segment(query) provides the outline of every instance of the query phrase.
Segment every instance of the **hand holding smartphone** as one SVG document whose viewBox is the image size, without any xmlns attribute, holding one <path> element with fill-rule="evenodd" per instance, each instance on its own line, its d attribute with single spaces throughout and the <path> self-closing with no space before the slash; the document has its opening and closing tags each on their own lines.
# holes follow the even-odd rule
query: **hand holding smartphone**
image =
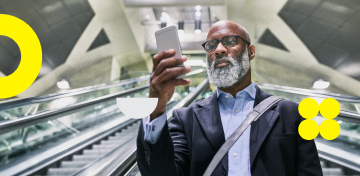
<svg viewBox="0 0 360 176">
<path fill-rule="evenodd" d="M 151 121 L 157 118 L 166 111 L 167 102 L 170 100 L 174 93 L 175 87 L 181 85 L 188 85 L 190 82 L 190 80 L 184 78 L 186 73 L 190 72 L 191 68 L 187 66 L 185 67 L 183 63 L 187 60 L 187 57 L 182 55 L 181 50 L 180 43 L 178 38 L 177 29 L 174 25 L 161 29 L 155 33 L 156 37 L 157 45 L 159 53 L 153 56 L 153 72 L 150 79 L 149 92 L 149 98 L 158 98 L 158 102 L 157 106 L 154 111 L 150 115 L 150 119 Z"/>
<path fill-rule="evenodd" d="M 180 43 L 178 35 L 178 31 L 176 27 L 174 26 L 170 26 L 161 29 L 155 32 L 155 34 L 157 46 L 158 53 L 169 49 L 173 49 L 175 50 L 175 54 L 174 57 L 180 57 L 182 54 Z M 176 78 L 185 78 L 186 74 L 182 74 L 175 77 Z M 184 64 L 180 64 L 176 66 L 182 67 L 185 65 Z"/>
</svg>

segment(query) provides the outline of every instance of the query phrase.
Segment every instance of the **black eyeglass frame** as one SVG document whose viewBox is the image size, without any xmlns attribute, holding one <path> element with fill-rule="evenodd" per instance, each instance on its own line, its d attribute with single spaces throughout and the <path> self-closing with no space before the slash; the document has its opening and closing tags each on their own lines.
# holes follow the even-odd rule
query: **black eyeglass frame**
<svg viewBox="0 0 360 176">
<path fill-rule="evenodd" d="M 251 43 L 238 35 L 228 35 L 230 36 L 226 36 L 219 40 L 212 39 L 212 40 L 207 41 L 201 45 L 203 46 L 203 47 L 206 52 L 212 52 L 211 50 L 207 51 L 206 50 L 205 45 L 210 41 L 215 41 L 217 42 L 217 46 L 215 46 L 217 47 L 220 42 L 225 46 L 222 42 L 224 38 L 234 36 L 232 37 L 236 37 L 236 41 L 237 43 L 237 38 L 239 38 L 245 42 L 246 44 L 251 45 Z M 213 51 L 216 49 L 216 48 L 215 49 Z"/>
</svg>

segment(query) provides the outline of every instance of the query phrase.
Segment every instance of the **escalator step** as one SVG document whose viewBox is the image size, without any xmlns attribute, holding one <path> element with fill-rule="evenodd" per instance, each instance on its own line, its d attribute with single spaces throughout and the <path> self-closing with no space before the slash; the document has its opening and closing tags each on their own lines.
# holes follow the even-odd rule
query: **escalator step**
<svg viewBox="0 0 360 176">
<path fill-rule="evenodd" d="M 138 134 L 134 132 L 127 132 L 129 133 L 124 133 L 118 134 L 114 136 L 110 136 L 109 138 L 119 138 L 127 136 L 132 136 Z"/>
<path fill-rule="evenodd" d="M 80 168 L 49 168 L 47 174 L 47 175 L 56 176 L 60 176 L 71 175 L 80 170 Z"/>
<path fill-rule="evenodd" d="M 108 140 L 111 140 L 116 139 L 114 140 L 119 139 L 126 137 L 128 135 L 122 134 L 124 135 L 110 136 Z"/>
<path fill-rule="evenodd" d="M 102 156 L 102 155 L 107 153 L 109 150 L 107 149 L 108 150 L 102 149 L 95 149 L 89 150 L 87 149 L 83 151 L 83 155 L 97 155 Z"/>
<path fill-rule="evenodd" d="M 50 175 L 71 175 L 80 170 L 80 169 L 88 164 L 93 161 L 105 155 L 125 142 L 134 139 L 134 135 L 136 135 L 137 134 L 140 123 L 140 121 L 136 122 L 138 123 L 133 124 L 120 132 L 116 132 L 114 136 L 109 136 L 109 140 L 102 140 L 100 144 L 96 144 L 92 146 L 92 149 L 87 149 L 83 150 L 83 154 L 81 155 L 73 155 L 72 161 L 62 161 L 59 168 L 49 168 L 47 174 Z M 125 147 L 127 146 L 122 146 Z"/>
<path fill-rule="evenodd" d="M 337 176 L 344 175 L 344 173 L 342 169 L 340 168 L 323 168 L 322 171 L 323 171 L 323 175 L 326 176 L 331 176 L 329 175 L 333 176 Z"/>
<path fill-rule="evenodd" d="M 129 130 L 138 130 L 140 124 L 135 124 L 130 126 L 129 127 L 128 125 L 126 129 L 121 130 L 121 132 L 123 132 Z"/>
<path fill-rule="evenodd" d="M 131 132 L 137 132 L 138 130 L 138 128 L 129 128 L 131 129 L 127 129 L 120 132 L 115 133 L 115 135 L 125 134 Z"/>
<path fill-rule="evenodd" d="M 120 145 L 119 144 L 115 144 L 101 145 L 97 145 L 99 144 L 91 146 L 94 148 L 92 149 L 105 149 L 114 148 Z"/>
<path fill-rule="evenodd" d="M 128 130 L 124 131 L 115 133 L 115 136 L 123 136 L 127 134 L 128 133 L 130 133 L 134 131 L 135 130 Z"/>
<path fill-rule="evenodd" d="M 127 129 L 117 133 L 115 134 L 118 134 L 121 133 L 119 134 L 123 133 L 136 132 L 138 131 L 138 128 L 130 128 L 128 129 Z"/>
<path fill-rule="evenodd" d="M 91 153 L 93 154 L 89 154 L 75 155 L 78 156 L 82 156 L 95 157 L 97 158 L 103 156 L 98 153 Z"/>
<path fill-rule="evenodd" d="M 111 139 L 119 140 L 124 139 L 122 138 L 127 139 L 132 137 L 137 134 L 133 133 L 127 133 L 129 134 L 125 134 L 120 136 L 121 135 L 116 136 L 112 136 L 107 139 L 109 140 L 113 140 Z"/>
<path fill-rule="evenodd" d="M 113 140 L 101 141 L 101 144 L 104 145 L 115 145 L 115 144 L 119 145 L 129 140 L 131 138 L 126 138 L 128 139 L 121 139 Z"/>
<path fill-rule="evenodd" d="M 326 168 L 326 165 L 324 161 L 320 161 L 321 166 L 322 168 Z"/>
<path fill-rule="evenodd" d="M 63 161 L 62 163 L 61 161 L 60 168 L 80 168 L 84 166 L 90 162 L 84 161 Z"/>
<path fill-rule="evenodd" d="M 110 139 L 106 140 L 102 140 L 104 141 L 117 140 L 127 140 L 134 137 L 135 136 L 137 136 L 137 134 L 133 133 L 128 133 L 128 134 L 121 136 L 113 136 L 108 138 Z"/>
<path fill-rule="evenodd" d="M 73 157 L 73 161 L 92 161 L 100 157 L 97 155 L 74 155 Z"/>
</svg>

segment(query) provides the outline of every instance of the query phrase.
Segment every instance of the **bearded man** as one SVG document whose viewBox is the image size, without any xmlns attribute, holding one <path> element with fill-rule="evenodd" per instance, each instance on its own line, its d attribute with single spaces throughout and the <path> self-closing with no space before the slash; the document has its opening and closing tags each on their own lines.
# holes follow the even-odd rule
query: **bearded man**
<svg viewBox="0 0 360 176">
<path fill-rule="evenodd" d="M 138 166 L 143 176 L 151 175 L 156 176 L 202 176 L 210 162 L 221 146 L 245 119 L 247 114 L 260 102 L 271 95 L 264 92 L 251 81 L 250 61 L 255 57 L 255 46 L 251 44 L 249 35 L 245 28 L 231 21 L 219 21 L 210 28 L 206 41 L 203 46 L 207 54 L 207 71 L 210 83 L 217 86 L 216 92 L 208 98 L 185 107 L 173 111 L 173 118 L 170 123 L 166 123 L 166 105 L 173 93 L 175 85 L 187 85 L 190 81 L 186 79 L 175 79 L 174 76 L 190 72 L 190 67 L 173 67 L 186 61 L 186 56 L 173 57 L 175 50 L 170 50 L 159 53 L 153 57 L 153 72 L 150 82 L 149 97 L 155 97 L 159 98 L 157 107 L 151 115 L 144 118 L 139 130 L 137 142 L 137 156 Z M 298 104 L 287 100 L 283 100 L 262 115 L 248 127 L 219 163 L 211 174 L 215 176 L 225 175 L 234 176 L 264 176 L 268 175 L 281 176 L 302 176 L 323 175 L 316 147 L 314 141 L 301 138 L 298 132 L 298 127 L 302 119 L 298 111 Z"/>
</svg>

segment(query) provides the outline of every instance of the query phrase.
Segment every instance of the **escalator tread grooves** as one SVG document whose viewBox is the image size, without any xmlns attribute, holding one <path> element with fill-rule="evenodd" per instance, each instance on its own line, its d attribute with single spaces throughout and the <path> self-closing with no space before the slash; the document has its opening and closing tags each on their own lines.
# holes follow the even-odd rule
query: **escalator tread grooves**
<svg viewBox="0 0 360 176">
<path fill-rule="evenodd" d="M 109 136 L 93 144 L 90 149 L 86 148 L 81 151 L 81 154 L 73 154 L 70 161 L 61 161 L 58 167 L 52 167 L 47 169 L 47 175 L 70 175 L 75 173 L 81 170 L 82 168 L 95 160 L 100 158 L 104 156 L 108 153 L 120 146 L 121 143 L 132 139 L 133 135 L 136 135 L 139 126 L 141 121 L 139 120 L 134 122 L 116 132 Z"/>
</svg>

